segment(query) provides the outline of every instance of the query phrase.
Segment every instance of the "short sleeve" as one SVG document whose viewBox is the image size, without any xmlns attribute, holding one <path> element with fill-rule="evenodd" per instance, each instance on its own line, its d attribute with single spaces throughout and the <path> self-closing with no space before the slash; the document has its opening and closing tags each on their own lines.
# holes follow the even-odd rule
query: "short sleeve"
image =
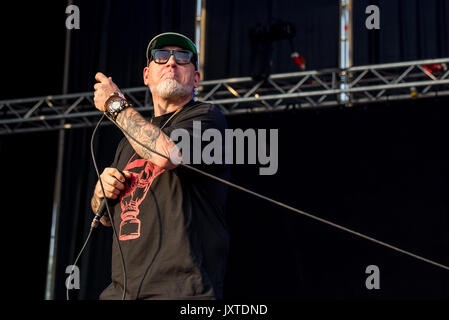
<svg viewBox="0 0 449 320">
<path fill-rule="evenodd" d="M 164 129 L 164 133 L 168 135 L 181 149 L 181 151 L 185 150 L 186 142 L 180 143 L 181 136 L 177 134 L 171 135 L 176 130 L 184 130 L 189 136 L 189 150 L 190 150 L 188 159 L 184 159 L 185 163 L 193 165 L 205 165 L 209 167 L 224 164 L 224 154 L 225 150 L 224 145 L 225 130 L 227 129 L 227 122 L 225 117 L 217 107 L 210 104 L 200 104 L 192 106 L 185 112 L 181 112 L 172 124 L 168 127 Z M 207 154 L 210 154 L 212 159 L 219 159 L 214 157 L 215 149 L 207 145 L 211 143 L 212 140 L 215 143 L 215 147 L 221 149 L 221 160 L 213 163 L 203 163 L 203 151 L 206 146 L 207 148 Z M 203 133 L 209 129 L 215 129 L 214 135 L 220 135 L 221 139 L 217 142 L 213 137 L 208 141 L 203 141 Z M 196 158 L 201 162 L 199 163 L 194 160 L 194 152 L 198 153 L 197 154 Z M 199 149 L 194 146 L 200 146 L 200 149 Z M 219 142 L 219 146 L 216 145 Z"/>
<path fill-rule="evenodd" d="M 216 106 L 208 104 L 202 104 L 190 107 L 186 112 L 181 112 L 178 117 L 173 122 L 164 132 L 169 136 L 173 130 L 181 128 L 185 129 L 192 134 L 193 130 L 194 121 L 199 121 L 201 124 L 201 133 L 208 129 L 213 128 L 218 130 L 224 134 L 224 130 L 227 128 L 227 124 L 226 119 L 220 110 Z"/>
</svg>

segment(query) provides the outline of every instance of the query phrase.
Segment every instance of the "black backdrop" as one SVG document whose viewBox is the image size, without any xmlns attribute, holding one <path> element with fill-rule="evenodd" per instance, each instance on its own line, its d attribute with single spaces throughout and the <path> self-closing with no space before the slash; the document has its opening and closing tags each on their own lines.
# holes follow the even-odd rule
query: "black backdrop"
<svg viewBox="0 0 449 320">
<path fill-rule="evenodd" d="M 354 65 L 361 65 L 377 63 L 385 63 L 447 57 L 449 50 L 449 2 L 444 0 L 434 0 L 430 1 L 420 0 L 359 0 L 354 1 L 353 16 L 354 28 L 353 32 L 354 42 L 354 54 L 353 59 Z M 364 27 L 366 18 L 365 9 L 369 5 L 378 5 L 380 13 L 380 30 L 369 30 Z"/>
<path fill-rule="evenodd" d="M 338 66 L 338 42 L 339 8 L 338 1 L 323 0 L 313 1 L 292 1 L 252 0 L 244 1 L 232 0 L 228 1 L 212 0 L 207 2 L 207 21 L 205 73 L 207 79 L 213 79 L 238 76 L 247 76 L 251 74 L 251 66 L 255 57 L 250 44 L 249 31 L 257 25 L 267 26 L 279 21 L 290 22 L 295 26 L 296 35 L 292 42 L 295 49 L 305 57 L 307 68 L 311 70 Z M 274 41 L 272 48 L 272 73 L 299 71 L 298 67 L 292 62 L 290 56 L 292 52 L 288 40 Z"/>
<path fill-rule="evenodd" d="M 233 166 L 232 181 L 312 213 L 325 217 L 445 264 L 449 263 L 448 181 L 447 125 L 447 98 L 438 100 L 407 101 L 386 105 L 372 105 L 344 109 L 229 117 L 230 127 L 278 128 L 280 140 L 279 172 L 273 177 L 259 177 L 255 167 Z M 226 285 L 226 297 L 277 298 L 448 298 L 449 280 L 446 272 L 283 210 L 233 190 L 230 194 L 228 215 L 231 233 L 231 252 Z M 96 1 L 74 1 L 81 10 L 81 29 L 72 32 L 72 44 L 69 88 L 71 92 L 91 90 L 96 70 L 108 73 L 122 87 L 140 86 L 145 48 L 152 36 L 163 31 L 179 31 L 193 37 L 194 1 L 173 1 L 159 2 L 134 1 L 122 2 Z M 4 229 L 7 238 L 12 240 L 5 253 L 11 263 L 4 266 L 11 295 L 23 295 L 25 287 L 28 297 L 42 299 L 44 294 L 57 142 L 57 133 L 48 133 L 1 137 L 0 148 L 7 186 L 5 213 L 18 213 L 22 220 L 10 219 L 11 223 Z M 338 6 L 335 1 L 302 1 L 222 2 L 209 0 L 208 5 L 206 67 L 207 79 L 249 75 L 250 47 L 245 39 L 251 26 L 258 22 L 267 23 L 280 18 L 294 21 L 299 32 L 294 44 L 306 58 L 308 69 L 337 66 L 337 50 Z M 9 12 L 3 11 L 2 39 L 8 44 L 8 50 L 2 50 L 2 99 L 61 93 L 65 29 L 65 5 L 47 7 L 37 4 L 24 7 L 17 3 Z M 449 56 L 448 22 L 449 8 L 445 1 L 377 1 L 381 11 L 381 30 L 368 32 L 364 27 L 364 1 L 356 2 L 354 20 L 355 64 L 363 64 Z M 91 218 L 88 205 L 95 179 L 89 152 L 89 141 L 92 129 L 67 130 L 64 160 L 63 201 L 59 227 L 56 299 L 64 299 L 65 266 L 71 264 L 83 241 Z M 81 299 L 95 299 L 108 281 L 111 231 L 102 227 L 94 235 L 79 265 L 82 278 L 80 292 L 72 295 Z M 102 127 L 95 143 L 98 164 L 102 169 L 112 160 L 114 147 L 121 136 L 113 127 Z M 283 41 L 275 49 L 273 72 L 296 71 L 297 67 L 290 62 L 288 42 Z M 377 264 L 381 271 L 381 290 L 369 291 L 364 288 L 365 269 L 368 264 Z"/>
<path fill-rule="evenodd" d="M 449 132 L 444 123 L 449 115 L 446 107 L 449 99 L 434 101 L 408 101 L 392 104 L 361 106 L 350 109 L 339 108 L 323 111 L 314 111 L 291 114 L 250 115 L 229 118 L 231 126 L 245 128 L 255 119 L 260 128 L 279 128 L 279 169 L 276 175 L 269 177 L 257 175 L 257 167 L 252 169 L 234 166 L 232 177 L 234 182 L 303 210 L 388 242 L 399 247 L 445 263 L 449 260 L 448 153 L 445 142 Z M 447 272 L 428 265 L 283 209 L 237 191 L 230 193 L 229 211 L 232 239 L 228 292 L 233 296 L 242 297 L 356 299 L 360 298 L 389 299 L 449 298 L 449 278 Z M 370 291 L 365 288 L 365 268 L 372 264 L 379 266 L 381 273 L 381 291 Z"/>
</svg>

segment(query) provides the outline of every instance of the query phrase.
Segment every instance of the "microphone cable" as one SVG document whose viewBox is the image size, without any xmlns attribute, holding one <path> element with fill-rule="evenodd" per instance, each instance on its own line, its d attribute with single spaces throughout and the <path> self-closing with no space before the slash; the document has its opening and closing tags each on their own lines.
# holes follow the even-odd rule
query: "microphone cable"
<svg viewBox="0 0 449 320">
<path fill-rule="evenodd" d="M 72 265 L 72 270 L 71 268 L 70 273 L 71 275 L 79 259 L 87 244 L 89 240 L 92 233 L 93 228 L 90 228 L 88 235 L 78 255 L 75 260 L 75 261 Z M 66 300 L 68 301 L 70 300 L 69 291 L 68 280 L 69 282 L 70 278 L 69 276 L 66 280 Z"/>
<path fill-rule="evenodd" d="M 101 187 L 108 215 L 111 221 L 111 225 L 113 230 L 114 237 L 117 242 L 121 259 L 122 268 L 123 276 L 123 289 L 122 300 L 125 300 L 126 295 L 127 281 L 127 277 L 124 258 L 119 239 L 116 230 L 114 223 L 113 217 L 111 213 L 100 175 L 96 162 L 93 147 L 93 143 L 96 132 L 99 126 L 105 117 L 105 113 L 103 113 L 94 130 L 91 137 L 90 146 L 91 155 L 96 173 Z M 87 237 L 72 267 L 70 274 L 72 273 L 77 263 L 89 240 L 93 230 L 99 222 L 95 223 L 95 217 L 91 224 L 89 232 Z M 67 300 L 70 300 L 69 295 L 69 291 L 68 284 L 66 281 L 66 296 Z M 70 279 L 68 277 L 67 281 Z"/>
<path fill-rule="evenodd" d="M 316 216 L 293 207 L 243 187 L 213 175 L 209 173 L 181 162 L 178 165 L 189 169 L 216 180 L 229 186 L 257 197 L 289 210 L 303 215 L 341 230 L 352 234 L 356 236 L 370 241 L 393 250 L 412 257 L 419 260 L 449 271 L 449 266 L 444 265 L 434 261 L 415 254 L 371 237 L 330 221 Z M 126 136 L 130 138 L 142 147 L 159 156 L 170 161 L 170 158 L 143 144 L 130 134 L 127 130 L 122 127 L 106 113 L 104 113 L 108 119 L 118 127 Z"/>
</svg>

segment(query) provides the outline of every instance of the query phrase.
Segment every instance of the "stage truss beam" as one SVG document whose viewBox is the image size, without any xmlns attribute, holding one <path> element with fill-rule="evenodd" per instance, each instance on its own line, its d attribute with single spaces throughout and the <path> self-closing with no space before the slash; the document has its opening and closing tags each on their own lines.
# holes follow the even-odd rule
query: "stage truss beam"
<svg viewBox="0 0 449 320">
<path fill-rule="evenodd" d="M 251 77 L 247 77 L 202 81 L 199 88 L 198 100 L 212 103 L 218 106 L 226 116 L 247 113 L 270 112 L 297 109 L 321 108 L 341 105 L 350 106 L 357 104 L 441 96 L 449 95 L 449 58 L 350 67 L 346 69 L 332 69 L 274 74 L 264 81 L 254 81 Z M 0 101 L 0 135 L 89 127 L 94 126 L 102 114 L 94 108 L 93 92 L 79 93 Z M 138 111 L 144 114 L 150 114 L 153 109 L 151 95 L 147 87 L 121 89 Z M 343 71 L 349 75 L 351 80 L 343 90 L 340 86 L 340 76 Z M 432 65 L 446 66 L 437 73 L 430 72 L 428 67 Z"/>
</svg>

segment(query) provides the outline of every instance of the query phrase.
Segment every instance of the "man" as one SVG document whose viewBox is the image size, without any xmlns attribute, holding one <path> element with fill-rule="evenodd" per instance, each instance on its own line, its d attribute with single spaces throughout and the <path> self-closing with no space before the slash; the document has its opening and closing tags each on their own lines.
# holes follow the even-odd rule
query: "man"
<svg viewBox="0 0 449 320">
<path fill-rule="evenodd" d="M 208 177 L 181 166 L 167 159 L 173 154 L 183 157 L 175 142 L 170 139 L 170 133 L 176 129 L 185 129 L 194 140 L 200 138 L 193 135 L 193 121 L 201 121 L 201 129 L 216 128 L 223 134 L 227 126 L 225 118 L 218 108 L 209 104 L 193 101 L 193 90 L 199 85 L 198 57 L 196 48 L 190 39 L 178 33 L 164 33 L 152 38 L 147 49 L 147 65 L 143 71 L 143 79 L 153 95 L 154 116 L 148 121 L 129 104 L 111 78 L 101 73 L 96 73 L 95 96 L 94 100 L 96 108 L 107 113 L 127 132 L 119 144 L 111 167 L 105 169 L 100 177 L 104 186 L 106 197 L 117 201 L 113 208 L 112 219 L 117 232 L 124 258 L 127 277 L 126 299 L 222 299 L 223 285 L 229 241 L 225 221 L 226 186 Z M 112 283 L 100 294 L 100 299 L 122 299 L 123 277 L 120 254 L 117 242 L 114 237 L 112 252 Z M 221 165 L 200 165 L 195 166 L 224 179 L 229 179 L 229 168 Z M 97 210 L 104 196 L 98 181 L 91 202 L 93 212 Z M 163 156 L 157 155 L 134 141 L 129 135 Z M 112 222 L 104 215 L 100 221 L 104 226 L 110 226 Z"/>
</svg>

